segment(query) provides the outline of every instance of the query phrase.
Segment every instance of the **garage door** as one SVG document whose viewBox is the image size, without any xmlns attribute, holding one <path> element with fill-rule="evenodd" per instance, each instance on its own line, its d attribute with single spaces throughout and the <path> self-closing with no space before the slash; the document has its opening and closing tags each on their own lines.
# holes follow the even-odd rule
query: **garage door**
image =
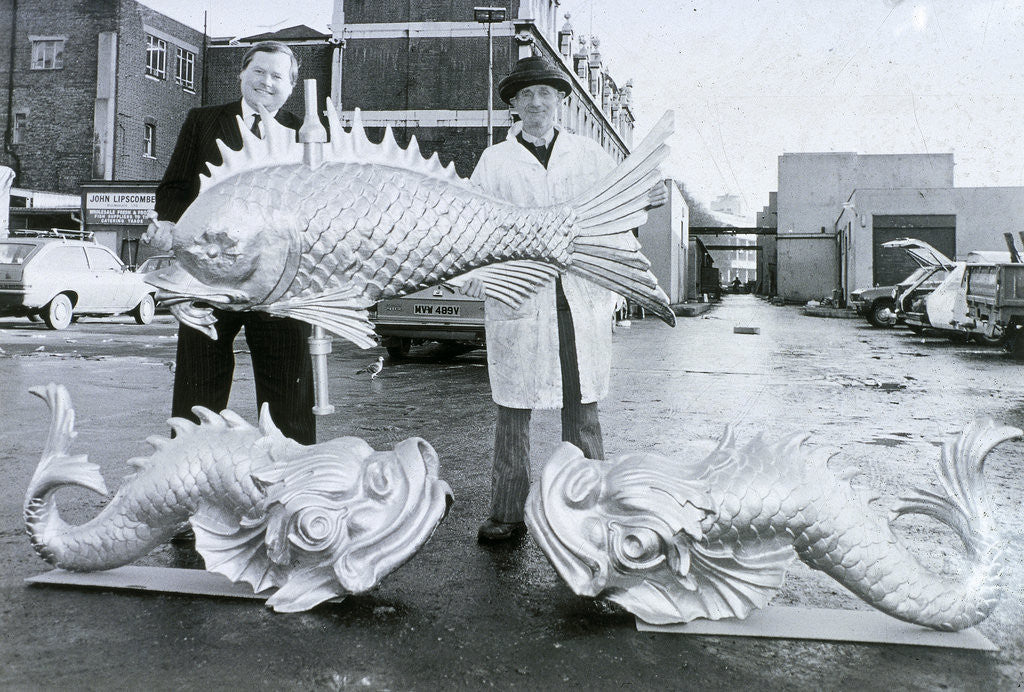
<svg viewBox="0 0 1024 692">
<path fill-rule="evenodd" d="M 875 285 L 892 285 L 898 283 L 917 268 L 918 264 L 901 249 L 883 249 L 882 244 L 890 240 L 906 237 L 915 238 L 931 245 L 950 258 L 956 258 L 956 215 L 874 215 L 872 219 L 873 223 L 873 276 Z"/>
</svg>

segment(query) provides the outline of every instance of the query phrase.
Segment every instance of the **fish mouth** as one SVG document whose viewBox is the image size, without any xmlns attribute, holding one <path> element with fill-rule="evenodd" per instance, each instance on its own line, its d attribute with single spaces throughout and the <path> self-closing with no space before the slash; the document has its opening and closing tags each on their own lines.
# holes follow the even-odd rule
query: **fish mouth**
<svg viewBox="0 0 1024 692">
<path fill-rule="evenodd" d="M 169 307 L 172 313 L 181 323 L 199 330 L 216 340 L 216 332 L 212 325 L 216 322 L 212 308 L 239 310 L 251 307 L 252 301 L 244 292 L 213 287 L 203 283 L 176 263 L 156 271 L 145 274 L 143 278 L 149 284 L 157 288 L 156 300 Z"/>
<path fill-rule="evenodd" d="M 144 276 L 145 281 L 158 289 L 156 299 L 171 305 L 187 301 L 207 303 L 216 306 L 232 306 L 236 309 L 240 306 L 247 306 L 251 303 L 245 292 L 209 286 L 196 278 L 176 262 L 168 266 Z"/>
</svg>

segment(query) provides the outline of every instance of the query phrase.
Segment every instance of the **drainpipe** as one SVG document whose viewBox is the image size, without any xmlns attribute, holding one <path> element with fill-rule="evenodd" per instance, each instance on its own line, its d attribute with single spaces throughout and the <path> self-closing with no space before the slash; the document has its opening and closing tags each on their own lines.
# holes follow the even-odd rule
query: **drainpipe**
<svg viewBox="0 0 1024 692">
<path fill-rule="evenodd" d="M 21 166 L 20 158 L 13 146 L 13 98 L 16 44 L 17 11 L 18 7 L 17 0 L 12 0 L 12 12 L 10 42 L 7 109 L 7 120 L 4 135 L 4 151 L 10 156 L 16 179 L 20 178 Z"/>
<path fill-rule="evenodd" d="M 330 97 L 334 107 L 340 116 L 342 109 L 342 78 L 343 56 L 345 46 L 344 33 L 345 18 L 344 7 L 344 0 L 335 0 L 331 26 L 332 35 L 328 42 L 333 45 L 332 54 L 331 77 Z"/>
</svg>

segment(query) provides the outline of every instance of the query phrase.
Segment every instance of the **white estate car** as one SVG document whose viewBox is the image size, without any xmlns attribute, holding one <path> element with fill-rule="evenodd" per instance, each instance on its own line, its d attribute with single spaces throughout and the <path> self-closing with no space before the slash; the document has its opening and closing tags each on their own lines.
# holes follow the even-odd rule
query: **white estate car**
<svg viewBox="0 0 1024 692">
<path fill-rule="evenodd" d="M 71 239 L 59 233 L 13 231 L 11 237 L 0 239 L 0 315 L 41 317 L 50 329 L 64 329 L 76 317 L 82 315 L 112 315 L 131 313 L 139 324 L 149 324 L 155 313 L 154 288 L 145 283 L 141 275 L 129 270 L 113 251 L 98 243 L 85 239 Z"/>
</svg>

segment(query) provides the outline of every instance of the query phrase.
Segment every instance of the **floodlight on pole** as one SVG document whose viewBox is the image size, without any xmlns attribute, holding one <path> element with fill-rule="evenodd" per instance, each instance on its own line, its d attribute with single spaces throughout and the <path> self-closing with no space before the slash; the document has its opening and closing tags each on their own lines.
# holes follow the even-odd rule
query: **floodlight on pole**
<svg viewBox="0 0 1024 692">
<path fill-rule="evenodd" d="M 493 126 L 492 122 L 493 104 L 493 59 L 492 24 L 505 21 L 507 14 L 506 8 L 500 7 L 474 7 L 474 18 L 476 22 L 487 25 L 488 47 L 487 105 L 487 146 L 493 145 Z"/>
</svg>

